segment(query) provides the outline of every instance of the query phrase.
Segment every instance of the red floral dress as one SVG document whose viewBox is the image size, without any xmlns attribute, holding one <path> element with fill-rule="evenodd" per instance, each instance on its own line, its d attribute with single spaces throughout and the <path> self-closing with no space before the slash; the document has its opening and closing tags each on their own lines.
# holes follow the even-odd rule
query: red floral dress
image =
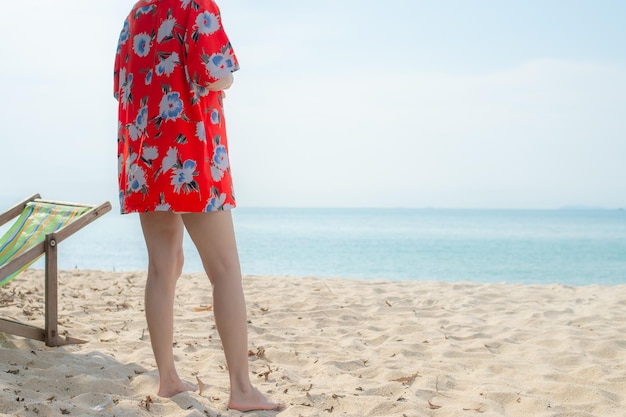
<svg viewBox="0 0 626 417">
<path fill-rule="evenodd" d="M 121 213 L 163 211 L 186 212 L 208 212 L 233 208 L 235 204 L 228 153 L 222 93 L 209 91 L 206 86 L 239 69 L 238 62 L 222 25 L 219 8 L 213 0 L 139 0 L 132 9 L 121 32 L 115 61 L 114 80 L 114 92 L 119 104 L 118 158 Z"/>
</svg>

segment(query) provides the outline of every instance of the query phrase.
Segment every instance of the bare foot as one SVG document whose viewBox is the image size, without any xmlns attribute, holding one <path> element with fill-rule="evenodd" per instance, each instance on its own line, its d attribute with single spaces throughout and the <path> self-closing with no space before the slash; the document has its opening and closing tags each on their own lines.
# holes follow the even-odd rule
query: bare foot
<svg viewBox="0 0 626 417">
<path fill-rule="evenodd" d="M 277 403 L 270 401 L 260 392 L 255 388 L 251 386 L 251 390 L 247 392 L 242 392 L 236 395 L 232 392 L 229 401 L 227 405 L 229 409 L 245 412 L 257 410 L 274 410 L 279 411 L 285 408 L 285 403 Z"/>
<path fill-rule="evenodd" d="M 161 381 L 157 395 L 164 398 L 170 398 L 178 394 L 185 392 L 191 391 L 195 391 L 199 388 L 190 382 L 179 380 L 176 382 L 165 384 Z"/>
</svg>

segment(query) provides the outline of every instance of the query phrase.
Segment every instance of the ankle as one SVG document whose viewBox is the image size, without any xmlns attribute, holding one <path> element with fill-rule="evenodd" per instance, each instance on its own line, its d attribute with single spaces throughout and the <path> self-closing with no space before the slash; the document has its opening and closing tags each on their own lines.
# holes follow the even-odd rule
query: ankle
<svg viewBox="0 0 626 417">
<path fill-rule="evenodd" d="M 231 393 L 241 394 L 243 395 L 247 395 L 254 391 L 255 389 L 252 385 L 251 381 L 249 379 L 247 380 L 243 379 L 245 380 L 236 380 L 232 382 L 231 383 Z"/>
<path fill-rule="evenodd" d="M 179 382 L 181 380 L 178 374 L 177 373 L 176 369 L 169 369 L 165 371 L 159 371 L 159 379 L 162 383 L 171 384 Z"/>
</svg>

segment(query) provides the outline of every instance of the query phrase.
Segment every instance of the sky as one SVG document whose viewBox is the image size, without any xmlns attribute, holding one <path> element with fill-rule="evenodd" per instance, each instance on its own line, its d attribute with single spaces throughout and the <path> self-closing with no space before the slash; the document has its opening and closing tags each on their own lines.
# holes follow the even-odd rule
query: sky
<svg viewBox="0 0 626 417">
<path fill-rule="evenodd" d="M 626 24 L 626 3 L 622 0 L 386 0 L 321 0 L 313 2 L 278 0 L 221 0 L 222 19 L 241 65 L 225 101 L 232 168 L 239 207 L 403 207 L 552 209 L 567 206 L 626 207 Z M 117 104 L 112 95 L 113 60 L 120 29 L 134 1 L 36 0 L 3 4 L 0 16 L 0 89 L 4 98 L 0 101 L 2 202 L 6 205 L 39 191 L 45 198 L 96 203 L 109 199 L 118 208 L 116 122 Z"/>
</svg>

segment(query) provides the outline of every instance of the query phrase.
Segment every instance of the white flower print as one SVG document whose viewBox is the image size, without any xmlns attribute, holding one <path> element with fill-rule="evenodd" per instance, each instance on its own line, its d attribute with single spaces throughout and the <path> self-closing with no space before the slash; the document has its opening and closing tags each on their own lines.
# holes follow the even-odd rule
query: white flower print
<svg viewBox="0 0 626 417">
<path fill-rule="evenodd" d="M 128 126 L 128 132 L 130 137 L 132 141 L 134 141 L 138 140 L 142 133 L 135 124 L 132 124 Z"/>
<path fill-rule="evenodd" d="M 192 93 L 196 98 L 199 97 L 206 97 L 209 93 L 211 91 L 207 88 L 199 85 L 193 82 L 190 82 L 190 85 Z"/>
<path fill-rule="evenodd" d="M 155 211 L 160 212 L 158 211 L 164 212 L 171 211 L 171 205 L 168 203 L 161 203 L 155 207 Z"/>
<path fill-rule="evenodd" d="M 173 121 L 177 119 L 181 116 L 183 109 L 183 103 L 178 92 L 170 92 L 164 95 L 160 103 L 160 117 L 164 120 L 171 120 Z"/>
<path fill-rule="evenodd" d="M 186 194 L 193 190 L 197 190 L 197 184 L 193 178 L 195 176 L 197 176 L 196 167 L 196 162 L 192 160 L 186 160 L 182 167 L 173 169 L 171 183 L 174 187 L 174 192 L 179 193 L 181 192 L 181 188 Z"/>
<path fill-rule="evenodd" d="M 215 149 L 213 158 L 213 162 L 219 169 L 224 170 L 229 167 L 229 163 L 227 151 L 225 145 L 218 145 Z"/>
<path fill-rule="evenodd" d="M 156 9 L 156 5 L 150 5 L 148 6 L 144 6 L 137 9 L 137 15 L 144 15 L 150 13 L 155 7 Z"/>
<path fill-rule="evenodd" d="M 124 44 L 129 38 L 130 32 L 130 24 L 128 19 L 125 19 L 122 31 L 121 31 L 119 40 L 120 44 Z"/>
<path fill-rule="evenodd" d="M 163 40 L 165 38 L 172 35 L 172 33 L 173 29 L 176 24 L 176 19 L 172 17 L 169 18 L 163 22 L 159 28 L 157 35 L 157 42 L 161 43 Z"/>
<path fill-rule="evenodd" d="M 162 166 L 163 171 L 167 171 L 176 165 L 178 158 L 178 153 L 176 148 L 171 146 L 168 150 L 166 157 L 163 159 Z"/>
<path fill-rule="evenodd" d="M 180 0 L 181 2 L 181 7 L 184 9 L 186 9 L 189 5 L 191 1 L 192 0 Z"/>
<path fill-rule="evenodd" d="M 128 187 L 130 192 L 141 192 L 145 191 L 146 182 L 146 178 L 144 170 L 136 164 L 131 164 L 128 177 Z"/>
<path fill-rule="evenodd" d="M 136 160 L 137 160 L 138 156 L 136 153 L 130 153 L 132 154 L 128 155 L 125 166 L 126 166 L 126 174 L 129 174 L 131 165 L 133 165 Z"/>
<path fill-rule="evenodd" d="M 169 77 L 173 72 L 176 66 L 180 64 L 179 57 L 178 53 L 173 52 L 169 57 L 160 61 L 156 68 L 156 72 L 159 76 L 164 74 Z"/>
<path fill-rule="evenodd" d="M 158 148 L 155 146 L 150 146 L 152 147 L 147 147 L 143 148 L 142 158 L 148 161 L 152 161 L 158 158 Z"/>
<path fill-rule="evenodd" d="M 148 115 L 148 109 L 146 105 L 139 110 L 135 120 L 135 123 L 128 126 L 128 133 L 132 141 L 138 140 L 144 133 L 147 127 Z"/>
<path fill-rule="evenodd" d="M 121 95 L 120 100 L 123 105 L 123 108 L 126 109 L 127 105 L 131 102 L 132 98 L 133 74 L 131 73 L 127 75 L 127 71 L 126 68 L 122 68 L 119 73 L 119 83 L 121 87 Z"/>
<path fill-rule="evenodd" d="M 234 58 L 231 53 L 225 54 L 217 53 L 212 55 L 205 60 L 204 64 L 211 77 L 216 79 L 220 79 L 226 76 L 235 71 L 236 67 Z"/>
<path fill-rule="evenodd" d="M 122 45 L 123 45 L 128 41 L 130 33 L 130 24 L 127 18 L 124 23 L 122 31 L 121 31 L 118 43 L 117 49 L 117 53 L 120 53 Z"/>
<path fill-rule="evenodd" d="M 148 34 L 144 32 L 139 34 L 134 37 L 133 42 L 133 50 L 135 54 L 141 57 L 145 57 L 149 54 L 151 47 L 152 38 Z"/>
<path fill-rule="evenodd" d="M 224 171 L 215 165 L 212 164 L 210 168 L 211 168 L 211 172 L 212 178 L 215 182 L 221 181 L 224 176 Z"/>
<path fill-rule="evenodd" d="M 124 157 L 123 153 L 122 153 L 118 155 L 118 175 L 121 174 L 124 167 Z"/>
<path fill-rule="evenodd" d="M 184 66 L 185 73 L 186 79 L 189 83 L 190 90 L 192 97 L 192 105 L 194 105 L 198 102 L 200 97 L 206 97 L 209 93 L 208 88 L 201 86 L 190 77 L 187 66 Z"/>
<path fill-rule="evenodd" d="M 149 107 L 145 106 L 140 109 L 136 118 L 136 124 L 138 129 L 142 131 L 143 131 L 147 128 L 148 112 L 148 108 Z"/>
<path fill-rule="evenodd" d="M 210 198 L 205 208 L 205 212 L 210 212 L 219 211 L 225 209 L 224 204 L 226 200 L 226 193 L 222 193 L 218 196 L 214 196 Z"/>
<path fill-rule="evenodd" d="M 211 165 L 211 171 L 212 177 L 214 181 L 220 181 L 224 177 L 225 171 L 229 168 L 229 163 L 228 154 L 225 145 L 218 145 L 215 149 L 214 154 L 212 158 Z"/>
<path fill-rule="evenodd" d="M 203 122 L 197 122 L 196 129 L 196 135 L 201 142 L 206 142 L 206 132 L 205 127 Z"/>
<path fill-rule="evenodd" d="M 196 21 L 196 25 L 198 29 L 198 33 L 205 35 L 209 35 L 215 33 L 220 27 L 219 21 L 216 15 L 207 11 L 205 11 L 197 16 Z"/>
</svg>

